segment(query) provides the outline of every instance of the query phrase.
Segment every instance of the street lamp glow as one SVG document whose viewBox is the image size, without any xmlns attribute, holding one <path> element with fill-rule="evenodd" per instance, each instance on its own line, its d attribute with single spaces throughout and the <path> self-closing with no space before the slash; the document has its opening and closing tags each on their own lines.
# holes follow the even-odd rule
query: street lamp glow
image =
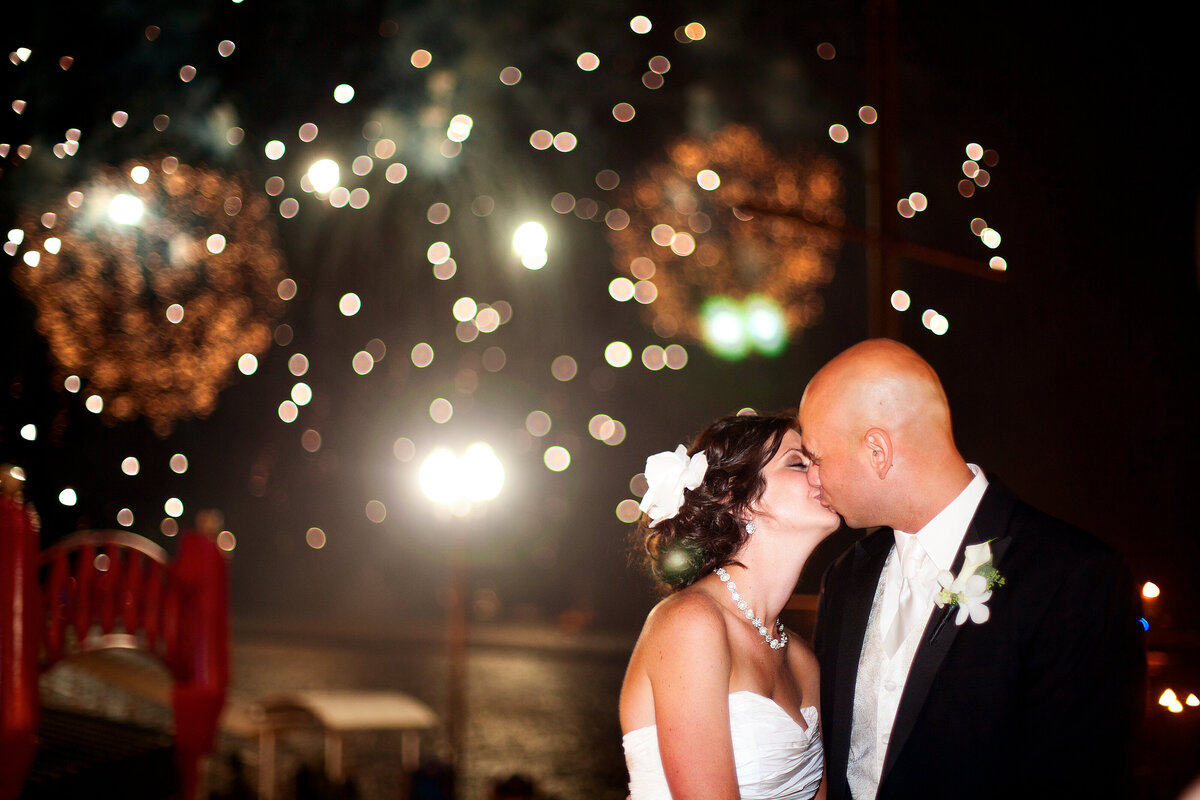
<svg viewBox="0 0 1200 800">
<path fill-rule="evenodd" d="M 477 442 L 468 447 L 460 463 L 460 480 L 465 496 L 474 501 L 491 500 L 498 496 L 504 481 L 504 467 L 490 446 L 482 442 Z"/>
<path fill-rule="evenodd" d="M 480 502 L 494 499 L 502 490 L 504 479 L 504 467 L 488 443 L 476 442 L 469 446 L 461 458 L 445 447 L 436 448 L 424 461 L 419 472 L 419 483 L 423 492 L 431 501 L 458 510 L 464 503 Z"/>
<path fill-rule="evenodd" d="M 120 193 L 110 201 L 108 212 L 110 219 L 115 223 L 127 225 L 133 225 L 140 221 L 144 212 L 144 205 L 141 199 L 127 193 Z"/>
<path fill-rule="evenodd" d="M 513 248 L 521 257 L 522 262 L 525 267 L 532 270 L 541 269 L 547 262 L 546 248 L 548 243 L 548 234 L 544 226 L 537 222 L 531 221 L 525 223 L 518 227 L 513 236 Z"/>
<path fill-rule="evenodd" d="M 312 164 L 309 169 L 307 175 L 315 191 L 321 194 L 327 193 L 337 186 L 340 179 L 340 169 L 335 161 L 328 159 L 320 159 Z"/>
<path fill-rule="evenodd" d="M 458 459 L 448 448 L 436 448 L 424 461 L 419 472 L 419 484 L 424 494 L 435 503 L 448 505 L 454 501 L 458 493 L 457 478 Z"/>
</svg>

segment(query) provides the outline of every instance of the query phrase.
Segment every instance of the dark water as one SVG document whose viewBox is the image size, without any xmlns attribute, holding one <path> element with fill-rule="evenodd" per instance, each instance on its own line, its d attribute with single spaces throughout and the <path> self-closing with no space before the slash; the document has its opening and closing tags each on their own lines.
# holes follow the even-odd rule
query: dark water
<svg viewBox="0 0 1200 800">
<path fill-rule="evenodd" d="M 620 800 L 627 795 L 616 700 L 632 641 L 629 637 L 568 636 L 549 629 L 507 629 L 476 632 L 468 649 L 466 759 L 461 798 L 485 800 L 491 781 L 519 773 L 531 777 L 544 796 L 561 800 Z M 280 692 L 305 689 L 353 689 L 400 691 L 416 696 L 442 715 L 446 707 L 446 657 L 444 644 L 435 637 L 373 636 L 245 629 L 234 634 L 234 702 L 242 704 Z M 363 798 L 398 798 L 399 748 L 395 734 L 362 734 L 348 736 L 345 749 L 348 768 Z M 301 740 L 280 756 L 284 777 L 309 758 Z M 422 756 L 447 754 L 443 729 L 422 736 Z"/>
</svg>

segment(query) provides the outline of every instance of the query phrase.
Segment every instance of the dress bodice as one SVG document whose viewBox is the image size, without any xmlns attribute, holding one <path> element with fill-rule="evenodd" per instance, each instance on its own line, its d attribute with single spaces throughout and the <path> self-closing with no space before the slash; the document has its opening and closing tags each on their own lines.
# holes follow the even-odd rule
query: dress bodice
<svg viewBox="0 0 1200 800">
<path fill-rule="evenodd" d="M 819 787 L 823 768 L 823 750 L 816 707 L 808 706 L 801 709 L 806 727 L 802 727 L 781 707 L 771 699 L 750 691 L 739 691 L 728 694 L 733 751 L 741 797 L 745 800 L 807 800 L 815 795 Z M 632 800 L 671 800 L 658 746 L 657 727 L 652 725 L 626 733 L 623 740 Z"/>
</svg>

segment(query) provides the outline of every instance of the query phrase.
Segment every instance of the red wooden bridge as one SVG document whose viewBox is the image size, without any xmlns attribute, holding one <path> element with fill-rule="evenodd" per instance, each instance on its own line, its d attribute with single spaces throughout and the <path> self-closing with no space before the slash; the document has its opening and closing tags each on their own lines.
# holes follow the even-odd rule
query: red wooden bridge
<svg viewBox="0 0 1200 800">
<path fill-rule="evenodd" d="M 19 480 L 10 471 L 2 476 L 5 491 L 0 496 L 0 777 L 0 800 L 16 800 L 36 751 L 40 711 L 38 677 L 64 658 L 100 649 L 117 647 L 143 650 L 161 659 L 173 675 L 172 702 L 175 726 L 175 756 L 182 799 L 191 800 L 196 796 L 199 760 L 211 750 L 229 682 L 226 559 L 206 532 L 185 531 L 173 562 L 162 548 L 146 538 L 124 531 L 79 531 L 39 552 L 37 515 L 21 498 Z"/>
</svg>

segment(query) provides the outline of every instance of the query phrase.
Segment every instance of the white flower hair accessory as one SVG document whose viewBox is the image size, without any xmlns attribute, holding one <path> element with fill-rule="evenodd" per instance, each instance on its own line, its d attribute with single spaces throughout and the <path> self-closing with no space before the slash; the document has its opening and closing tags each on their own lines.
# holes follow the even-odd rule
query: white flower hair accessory
<svg viewBox="0 0 1200 800">
<path fill-rule="evenodd" d="M 674 452 L 666 451 L 648 457 L 644 471 L 648 488 L 639 506 L 642 512 L 648 514 L 651 520 L 650 527 L 675 516 L 684 503 L 684 490 L 697 488 L 701 483 L 707 470 L 707 457 L 702 450 L 688 458 L 685 445 L 680 444 Z"/>
<path fill-rule="evenodd" d="M 986 604 L 991 597 L 993 587 L 1005 585 L 1005 579 L 993 565 L 990 543 L 984 543 L 967 546 L 964 550 L 964 564 L 957 577 L 947 570 L 940 572 L 937 579 L 942 588 L 934 597 L 935 604 L 940 608 L 947 606 L 958 606 L 955 624 L 961 627 L 969 617 L 975 624 L 984 624 L 990 617 L 990 610 Z"/>
</svg>

